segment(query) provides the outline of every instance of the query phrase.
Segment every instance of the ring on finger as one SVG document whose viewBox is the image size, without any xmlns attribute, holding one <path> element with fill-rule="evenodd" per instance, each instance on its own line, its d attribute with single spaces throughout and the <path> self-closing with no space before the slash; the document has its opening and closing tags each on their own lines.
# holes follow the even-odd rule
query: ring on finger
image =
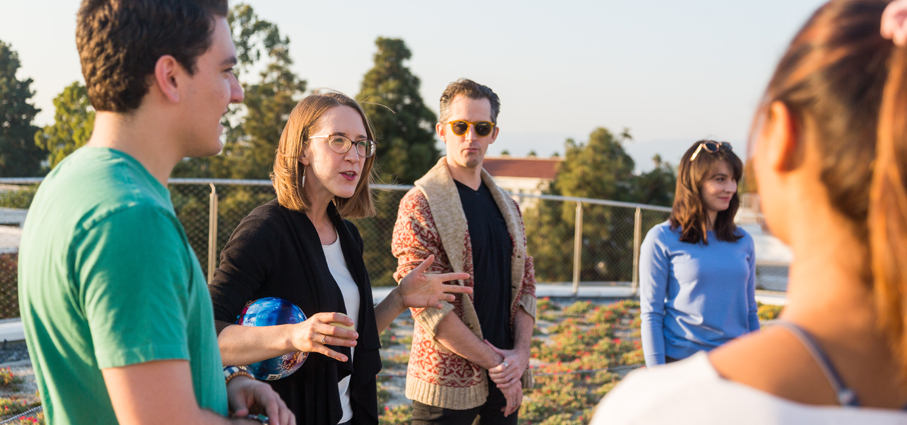
<svg viewBox="0 0 907 425">
<path fill-rule="evenodd" d="M 323 335 L 321 342 L 323 344 L 325 344 L 326 339 L 326 335 Z"/>
</svg>

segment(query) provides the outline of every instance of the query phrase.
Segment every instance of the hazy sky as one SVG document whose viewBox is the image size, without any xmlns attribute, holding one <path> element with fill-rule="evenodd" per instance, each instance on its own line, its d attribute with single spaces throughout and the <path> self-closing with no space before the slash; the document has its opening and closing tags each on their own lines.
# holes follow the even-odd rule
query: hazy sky
<svg viewBox="0 0 907 425">
<path fill-rule="evenodd" d="M 796 30 L 822 1 L 815 0 L 569 1 L 495 1 L 425 2 L 389 0 L 381 1 L 323 1 L 249 0 L 261 19 L 272 21 L 289 37 L 295 72 L 308 81 L 309 90 L 326 86 L 355 96 L 375 52 L 374 40 L 379 36 L 403 38 L 414 55 L 408 66 L 422 80 L 421 93 L 427 105 L 437 113 L 440 94 L 448 83 L 463 76 L 490 86 L 501 97 L 500 136 L 488 152 L 494 156 L 505 149 L 519 156 L 534 150 L 544 157 L 562 149 L 565 138 L 585 141 L 592 130 L 601 125 L 617 132 L 628 127 L 635 140 L 625 146 L 641 170 L 651 169 L 651 157 L 656 153 L 674 164 L 694 141 L 707 137 L 730 141 L 742 154 L 752 114 L 772 70 Z M 32 77 L 36 105 L 42 109 L 36 121 L 42 126 L 53 121 L 53 97 L 74 81 L 82 79 L 75 43 L 75 16 L 79 1 L 46 0 L 40 1 L 0 0 L 0 40 L 12 44 L 22 63 L 18 78 Z"/>
</svg>

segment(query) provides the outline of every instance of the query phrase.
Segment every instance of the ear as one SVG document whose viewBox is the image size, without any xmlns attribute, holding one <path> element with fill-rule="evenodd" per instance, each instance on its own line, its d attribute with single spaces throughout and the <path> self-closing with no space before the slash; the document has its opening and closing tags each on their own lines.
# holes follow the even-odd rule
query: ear
<svg viewBox="0 0 907 425">
<path fill-rule="evenodd" d="M 489 144 L 493 144 L 495 141 L 499 133 L 499 127 L 496 125 L 495 125 L 492 132 L 491 137 Z"/>
<path fill-rule="evenodd" d="M 155 65 L 154 72 L 154 84 L 158 87 L 165 98 L 172 103 L 176 103 L 180 102 L 179 83 L 180 78 L 185 72 L 181 65 L 177 62 L 175 58 L 169 55 L 164 55 L 159 58 Z"/>
<path fill-rule="evenodd" d="M 436 126 L 436 132 L 440 139 L 446 144 L 445 133 L 446 135 L 446 125 L 441 123 L 437 123 Z"/>
<path fill-rule="evenodd" d="M 801 135 L 799 123 L 784 102 L 776 101 L 770 105 L 769 115 L 764 132 L 764 136 L 760 143 L 765 143 L 767 165 L 778 172 L 788 172 L 797 168 L 803 160 L 803 142 Z"/>
<path fill-rule="evenodd" d="M 305 143 L 302 150 L 301 150 L 300 154 L 297 158 L 297 160 L 301 165 L 306 166 L 310 164 L 309 158 L 310 154 L 309 150 L 311 147 L 311 143 Z"/>
</svg>

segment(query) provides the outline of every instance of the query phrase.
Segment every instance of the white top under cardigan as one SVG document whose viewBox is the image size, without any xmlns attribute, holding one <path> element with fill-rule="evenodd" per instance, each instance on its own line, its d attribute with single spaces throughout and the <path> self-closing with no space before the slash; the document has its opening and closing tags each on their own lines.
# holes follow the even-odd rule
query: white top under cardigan
<svg viewBox="0 0 907 425">
<path fill-rule="evenodd" d="M 358 322 L 358 315 L 360 303 L 359 290 L 348 269 L 338 237 L 332 245 L 322 245 L 326 260 L 331 274 L 342 293 L 347 315 L 353 320 L 355 329 Z M 338 386 L 343 414 L 339 423 L 344 423 L 351 420 L 353 416 L 350 399 L 349 388 L 351 376 L 347 376 L 338 382 Z M 347 360 L 352 362 L 355 347 L 350 347 L 351 357 Z"/>
<path fill-rule="evenodd" d="M 688 424 L 750 424 L 754 425 L 783 424 L 872 424 L 907 424 L 907 413 L 891 410 L 830 406 L 815 406 L 796 403 L 747 386 L 722 378 L 709 361 L 707 352 L 700 352 L 683 361 L 632 372 L 613 390 L 603 399 L 596 410 L 590 425 L 657 424 L 683 425 Z"/>
</svg>

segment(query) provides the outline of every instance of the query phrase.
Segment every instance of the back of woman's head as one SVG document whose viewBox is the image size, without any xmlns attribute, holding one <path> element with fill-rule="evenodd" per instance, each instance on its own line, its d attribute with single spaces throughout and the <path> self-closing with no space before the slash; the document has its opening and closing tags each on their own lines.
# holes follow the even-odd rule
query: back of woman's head
<svg viewBox="0 0 907 425">
<path fill-rule="evenodd" d="M 311 203 L 303 188 L 304 165 L 299 161 L 314 131 L 318 130 L 320 119 L 329 109 L 340 106 L 348 106 L 360 113 L 368 140 L 375 140 L 373 132 L 365 112 L 355 100 L 339 92 L 333 91 L 318 91 L 300 100 L 291 112 L 286 125 L 280 137 L 271 178 L 279 202 L 283 207 L 302 212 L 308 209 Z M 344 199 L 337 197 L 333 200 L 341 216 L 348 218 L 360 218 L 374 215 L 375 210 L 370 188 L 372 181 L 372 171 L 377 154 L 365 159 L 359 181 L 352 197 Z"/>
<path fill-rule="evenodd" d="M 691 243 L 708 243 L 707 230 L 708 213 L 703 203 L 702 195 L 703 183 L 716 172 L 720 164 L 726 164 L 731 171 L 734 181 L 739 182 L 743 172 L 743 163 L 728 145 L 709 140 L 702 140 L 693 144 L 683 156 L 679 165 L 673 206 L 670 218 L 671 227 L 681 231 L 680 241 Z M 718 213 L 713 225 L 715 236 L 720 241 L 737 241 L 743 236 L 738 233 L 734 220 L 740 203 L 738 195 L 735 190 L 727 209 Z M 706 144 L 717 147 L 717 151 L 712 152 L 705 148 Z"/>
<path fill-rule="evenodd" d="M 866 244 L 871 259 L 872 285 L 880 325 L 901 358 L 903 372 L 907 372 L 907 277 L 907 197 L 903 172 L 907 166 L 907 59 L 907 47 L 898 47 L 880 34 L 882 15 L 889 2 L 884 0 L 833 0 L 821 7 L 797 34 L 778 65 L 764 96 L 753 134 L 765 120 L 772 102 L 780 102 L 787 106 L 802 132 L 809 132 L 809 141 L 821 157 L 820 179 L 826 190 L 832 207 L 850 223 L 855 236 Z M 806 143 L 807 138 L 800 134 L 799 143 Z"/>
</svg>

